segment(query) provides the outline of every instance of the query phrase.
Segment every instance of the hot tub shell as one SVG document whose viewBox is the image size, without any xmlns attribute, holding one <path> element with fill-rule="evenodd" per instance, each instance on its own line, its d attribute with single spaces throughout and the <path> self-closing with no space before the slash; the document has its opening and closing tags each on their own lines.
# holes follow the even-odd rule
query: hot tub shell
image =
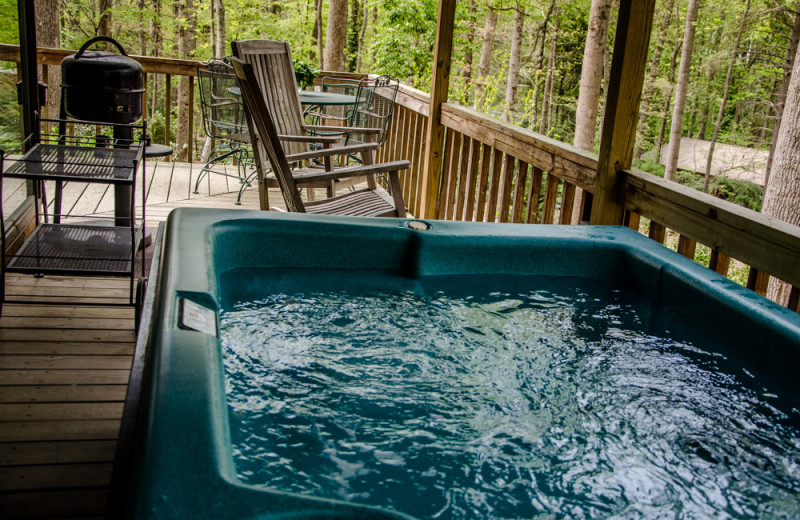
<svg viewBox="0 0 800 520">
<path fill-rule="evenodd" d="M 244 484 L 237 479 L 231 449 L 221 352 L 214 326 L 225 296 L 220 281 L 223 274 L 238 269 L 337 269 L 353 275 L 362 270 L 385 271 L 412 279 L 438 275 L 498 275 L 515 274 L 604 279 L 643 295 L 660 307 L 701 327 L 704 333 L 717 337 L 758 376 L 766 378 L 797 413 L 800 340 L 800 315 L 783 308 L 625 227 L 515 225 L 429 221 L 430 230 L 409 229 L 407 219 L 336 218 L 297 214 L 179 208 L 169 215 L 147 346 L 147 363 L 134 466 L 126 509 L 130 518 L 336 518 L 406 518 L 402 514 L 367 506 L 297 495 Z M 181 317 L 182 300 L 212 311 L 212 330 L 204 332 L 187 328 Z"/>
</svg>

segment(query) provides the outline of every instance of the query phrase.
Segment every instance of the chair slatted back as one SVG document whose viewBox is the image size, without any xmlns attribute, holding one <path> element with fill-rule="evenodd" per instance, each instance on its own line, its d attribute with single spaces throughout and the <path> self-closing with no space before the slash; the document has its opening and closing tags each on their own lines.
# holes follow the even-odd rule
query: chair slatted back
<svg viewBox="0 0 800 520">
<path fill-rule="evenodd" d="M 232 42 L 233 55 L 252 66 L 256 80 L 275 125 L 278 135 L 290 135 L 295 136 L 306 135 L 303 120 L 303 113 L 299 99 L 294 68 L 288 43 L 283 41 L 267 40 L 244 40 Z M 308 143 L 286 142 L 284 146 L 285 153 L 291 154 L 309 151 Z"/>
<path fill-rule="evenodd" d="M 251 129 L 260 137 L 260 142 L 272 169 L 277 179 L 288 210 L 296 212 L 306 212 L 303 204 L 284 151 L 278 137 L 279 133 L 273 121 L 272 114 L 265 101 L 265 97 L 261 91 L 253 66 L 234 57 L 231 61 L 240 85 L 245 107 L 255 128 Z"/>
</svg>

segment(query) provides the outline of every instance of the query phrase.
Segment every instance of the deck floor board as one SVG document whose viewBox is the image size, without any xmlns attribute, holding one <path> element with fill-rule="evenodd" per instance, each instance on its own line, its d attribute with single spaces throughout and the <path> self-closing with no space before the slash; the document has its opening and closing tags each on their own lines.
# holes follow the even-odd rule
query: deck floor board
<svg viewBox="0 0 800 520">
<path fill-rule="evenodd" d="M 0 519 L 102 519 L 109 491 L 112 464 L 121 422 L 135 343 L 133 308 L 107 305 L 73 305 L 77 303 L 123 304 L 128 301 L 130 280 L 125 278 L 50 276 L 42 278 L 18 274 L 6 275 L 6 288 L 9 299 L 31 299 L 61 303 L 57 305 L 4 303 L 0 320 Z M 259 210 L 259 200 L 255 184 L 244 191 L 241 205 L 236 204 L 240 183 L 237 179 L 212 173 L 202 179 L 195 195 L 194 185 L 202 166 L 168 162 L 148 162 L 145 180 L 139 179 L 135 196 L 139 208 L 142 190 L 146 190 L 146 215 L 148 229 L 153 230 L 174 209 L 182 207 Z M 113 217 L 113 188 L 102 184 L 79 185 L 67 183 L 62 211 L 73 217 L 92 216 Z M 24 199 L 24 182 L 9 178 L 4 183 L 5 215 Z M 284 207 L 280 191 L 270 190 L 270 206 Z M 227 171 L 235 175 L 236 166 L 226 165 Z M 47 196 L 52 201 L 52 187 Z"/>
<path fill-rule="evenodd" d="M 58 305 L 4 303 L 0 320 L 0 519 L 43 519 L 47 518 L 98 519 L 103 517 L 135 345 L 134 314 L 131 307 L 70 305 L 77 302 L 126 303 L 131 282 L 125 278 L 50 276 L 38 278 L 22 274 L 6 275 L 6 288 L 9 299 L 30 299 L 62 302 Z M 202 166 L 166 162 L 148 163 L 145 180 L 138 179 L 136 195 L 137 207 L 141 207 L 141 192 L 146 189 L 146 212 L 148 228 L 153 229 L 177 207 L 201 207 L 239 209 L 259 209 L 256 187 L 246 189 L 240 206 L 235 204 L 240 182 L 212 173 L 201 181 L 197 195 L 193 185 Z M 66 183 L 61 211 L 73 217 L 92 216 L 113 217 L 113 188 L 102 184 Z M 24 198 L 24 182 L 14 179 L 4 181 L 4 209 L 7 216 Z M 270 193 L 273 206 L 282 200 L 278 192 Z M 48 201 L 52 207 L 52 186 L 48 187 Z"/>
</svg>

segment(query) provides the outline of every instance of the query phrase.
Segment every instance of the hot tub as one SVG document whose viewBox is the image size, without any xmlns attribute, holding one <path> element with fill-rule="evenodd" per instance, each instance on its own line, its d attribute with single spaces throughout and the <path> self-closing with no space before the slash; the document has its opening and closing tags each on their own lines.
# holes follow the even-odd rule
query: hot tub
<svg viewBox="0 0 800 520">
<path fill-rule="evenodd" d="M 603 283 L 612 299 L 621 290 L 646 308 L 631 320 L 649 331 L 675 335 L 686 352 L 709 348 L 698 356 L 724 368 L 725 378 L 742 379 L 757 410 L 765 409 L 788 444 L 788 462 L 776 458 L 759 469 L 769 481 L 778 473 L 786 481 L 778 504 L 761 505 L 757 497 L 743 506 L 728 505 L 728 516 L 796 517 L 800 411 L 797 373 L 800 368 L 800 316 L 774 304 L 626 228 L 515 225 L 342 218 L 276 213 L 180 209 L 169 215 L 150 335 L 146 385 L 129 510 L 130 518 L 407 518 L 401 505 L 346 498 L 250 483 L 237 473 L 231 431 L 237 412 L 226 403 L 226 382 L 218 319 L 241 302 L 261 301 L 281 291 L 281 304 L 294 300 L 293 294 L 317 289 L 338 294 L 368 294 L 385 285 L 395 294 L 458 293 L 458 298 L 470 300 L 473 287 L 503 301 L 486 303 L 492 315 L 503 314 L 507 291 L 521 286 L 537 298 L 537 284 L 555 283 L 558 299 L 569 307 L 571 298 L 588 300 L 585 323 L 620 336 L 617 318 L 605 315 L 615 304 L 594 303 L 581 286 Z M 571 506 L 548 511 L 546 504 L 477 517 L 548 515 L 580 517 L 614 516 L 632 506 L 606 502 L 579 510 Z M 693 439 L 681 439 L 702 466 L 727 463 L 724 455 Z M 579 389 L 575 404 L 581 414 L 595 417 L 589 395 Z M 641 488 L 633 470 L 620 485 L 619 497 L 630 493 L 629 483 Z M 549 362 L 545 379 L 561 377 L 561 365 Z M 403 465 L 403 460 L 381 454 L 380 464 Z M 711 346 L 696 347 L 689 335 L 711 340 Z M 584 480 L 575 494 L 588 493 L 594 480 Z M 530 482 L 549 489 L 546 472 Z M 551 442 L 556 428 L 537 436 Z M 409 366 L 397 368 L 398 378 L 404 378 Z M 335 326 L 346 329 L 350 319 L 337 321 Z M 636 509 L 644 517 L 658 509 Z M 292 345 L 292 331 L 281 340 Z M 305 445 L 297 444 L 291 450 L 303 451 Z M 414 501 L 413 491 L 402 501 Z M 554 404 L 541 401 L 543 409 Z M 605 388 L 609 396 L 618 390 Z"/>
</svg>

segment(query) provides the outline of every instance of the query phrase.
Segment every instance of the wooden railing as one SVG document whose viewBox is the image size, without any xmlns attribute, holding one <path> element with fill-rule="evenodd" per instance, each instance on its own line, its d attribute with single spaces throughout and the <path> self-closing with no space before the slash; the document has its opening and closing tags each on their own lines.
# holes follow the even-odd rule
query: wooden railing
<svg viewBox="0 0 800 520">
<path fill-rule="evenodd" d="M 448 103 L 443 106 L 441 123 L 446 127 L 442 181 L 439 190 L 438 218 L 452 220 L 554 224 L 571 222 L 576 188 L 593 194 L 598 164 L 597 155 L 503 122 L 470 109 Z M 676 251 L 693 260 L 697 243 L 711 248 L 709 267 L 726 276 L 731 258 L 740 261 L 749 269 L 747 287 L 763 295 L 766 291 L 769 274 L 792 285 L 788 307 L 800 313 L 800 228 L 641 171 L 622 171 L 618 199 L 627 210 L 623 224 L 639 231 L 641 218 L 651 220 L 645 230 L 652 239 L 664 244 L 669 232 L 677 235 Z M 422 193 L 427 187 L 421 185 L 421 141 L 428 113 L 428 94 L 401 86 L 396 114 L 379 160 L 406 158 L 412 162 L 411 170 L 403 177 L 404 196 L 412 214 L 418 214 Z"/>
<path fill-rule="evenodd" d="M 378 161 L 409 159 L 412 167 L 403 174 L 403 195 L 411 213 L 419 215 L 423 198 L 430 188 L 438 191 L 437 218 L 452 220 L 554 224 L 570 223 L 577 189 L 593 194 L 598 170 L 598 156 L 463 107 L 447 103 L 443 105 L 441 122 L 446 129 L 441 185 L 425 186 L 422 173 L 425 144 L 424 139 L 429 110 L 429 94 L 401 85 L 388 137 L 378 156 Z M 711 248 L 709 267 L 725 275 L 732 258 L 744 263 L 749 269 L 748 288 L 765 295 L 769 274 L 792 285 L 788 306 L 800 313 L 800 229 L 730 203 L 640 171 L 620 171 L 618 202 L 627 209 L 623 224 L 639 230 L 641 217 L 650 220 L 645 232 L 662 245 L 669 233 L 677 236 L 676 251 L 694 260 L 697 243 Z M 165 75 L 168 83 L 173 76 L 195 77 L 198 61 L 131 56 L 142 63 L 147 75 Z M 72 51 L 40 49 L 39 60 L 45 67 L 58 65 Z M 0 45 L 0 60 L 15 61 L 19 60 L 17 46 Z M 171 113 L 172 101 L 169 88 L 164 99 L 166 114 Z M 199 117 L 199 110 L 195 108 L 194 117 Z"/>
</svg>

